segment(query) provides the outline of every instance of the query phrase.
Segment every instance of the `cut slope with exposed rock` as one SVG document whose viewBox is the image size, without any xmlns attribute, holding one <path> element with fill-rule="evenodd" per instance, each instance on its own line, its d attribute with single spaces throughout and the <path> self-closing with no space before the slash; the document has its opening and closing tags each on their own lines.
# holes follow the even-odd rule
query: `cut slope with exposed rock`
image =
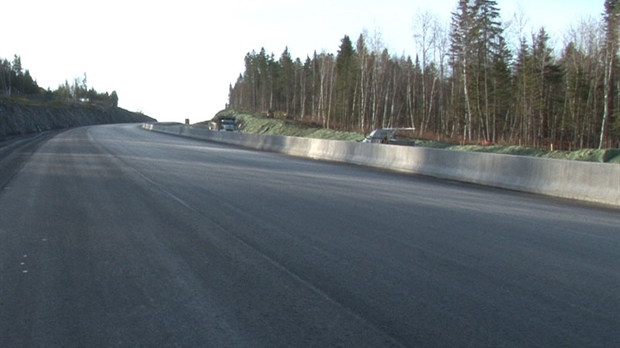
<svg viewBox="0 0 620 348">
<path fill-rule="evenodd" d="M 124 123 L 157 122 L 156 120 L 145 115 L 128 111 L 115 106 L 92 103 L 61 102 L 57 101 L 47 102 L 39 102 L 22 99 L 0 97 L 0 138 L 20 134 L 24 134 L 82 126 L 101 124 Z"/>
</svg>

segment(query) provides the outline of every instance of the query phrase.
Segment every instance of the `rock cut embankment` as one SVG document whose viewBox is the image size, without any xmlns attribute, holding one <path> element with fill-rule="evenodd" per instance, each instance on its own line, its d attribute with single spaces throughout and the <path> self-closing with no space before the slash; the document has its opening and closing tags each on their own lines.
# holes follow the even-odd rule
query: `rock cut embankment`
<svg viewBox="0 0 620 348">
<path fill-rule="evenodd" d="M 53 101 L 44 103 L 18 99 L 2 97 L 0 101 L 0 138 L 20 134 L 24 134 L 98 124 L 156 122 L 156 120 L 142 114 L 131 112 L 121 108 L 109 105 L 103 105 L 92 103 L 78 103 Z"/>
</svg>

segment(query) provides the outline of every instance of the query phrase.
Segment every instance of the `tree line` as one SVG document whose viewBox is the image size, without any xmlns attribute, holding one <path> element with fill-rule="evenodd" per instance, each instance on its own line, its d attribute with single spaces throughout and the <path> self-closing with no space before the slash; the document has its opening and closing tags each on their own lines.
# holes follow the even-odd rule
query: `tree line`
<svg viewBox="0 0 620 348">
<path fill-rule="evenodd" d="M 110 94 L 107 92 L 103 93 L 97 92 L 93 87 L 88 88 L 86 72 L 82 78 L 75 77 L 71 84 L 66 80 L 54 90 L 48 89 L 46 90 L 38 86 L 37 81 L 33 79 L 28 69 L 23 69 L 20 56 L 14 55 L 13 62 L 6 59 L 0 59 L 0 95 L 12 97 L 21 97 L 39 100 L 52 101 L 50 100 L 71 101 L 85 101 L 102 103 L 118 106 L 118 96 L 115 90 Z"/>
<path fill-rule="evenodd" d="M 346 34 L 342 39 L 337 53 L 316 52 L 310 57 L 293 59 L 287 47 L 278 59 L 264 50 L 250 52 L 245 57 L 245 70 L 229 88 L 229 107 L 254 112 L 265 112 L 317 123 L 326 128 L 366 133 L 375 128 L 388 127 L 415 127 L 419 136 L 441 140 L 506 144 L 561 149 L 605 148 L 620 147 L 620 82 L 618 48 L 619 44 L 620 0 L 605 0 L 600 20 L 586 18 L 566 32 L 564 48 L 552 47 L 550 36 L 544 27 L 533 33 L 526 34 L 524 17 L 515 16 L 511 23 L 502 23 L 496 0 L 459 0 L 449 24 L 443 24 L 430 11 L 415 14 L 413 39 L 417 54 L 413 57 L 392 55 L 382 42 L 380 33 L 368 34 L 365 30 L 354 43 Z M 507 40 L 508 30 L 513 34 L 513 45 Z"/>
</svg>

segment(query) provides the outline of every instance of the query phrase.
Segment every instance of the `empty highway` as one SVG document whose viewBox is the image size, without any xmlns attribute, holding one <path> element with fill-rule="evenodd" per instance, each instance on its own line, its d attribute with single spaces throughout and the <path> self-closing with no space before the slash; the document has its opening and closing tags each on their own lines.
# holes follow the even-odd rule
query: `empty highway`
<svg viewBox="0 0 620 348">
<path fill-rule="evenodd" d="M 0 346 L 6 347 L 620 347 L 620 213 L 618 209 L 356 166 L 308 160 L 149 132 L 130 124 L 72 128 L 45 139 L 19 168 L 0 158 L 0 171 L 15 170 L 0 187 Z"/>
</svg>

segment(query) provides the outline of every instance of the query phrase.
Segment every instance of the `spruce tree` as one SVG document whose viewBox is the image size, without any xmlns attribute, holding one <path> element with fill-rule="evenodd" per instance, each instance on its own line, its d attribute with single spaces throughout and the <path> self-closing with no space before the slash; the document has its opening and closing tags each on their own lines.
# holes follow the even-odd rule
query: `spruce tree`
<svg viewBox="0 0 620 348">
<path fill-rule="evenodd" d="M 616 74 L 616 67 L 619 60 L 618 55 L 620 35 L 620 0 L 605 0 L 604 7 L 605 11 L 603 15 L 604 20 L 605 34 L 604 60 L 605 64 L 604 73 L 604 98 L 603 111 L 598 148 L 602 149 L 607 133 L 607 124 L 610 120 L 614 126 L 612 131 L 616 137 L 615 142 L 620 144 L 620 114 L 618 102 L 614 97 L 614 85 L 620 84 L 615 76 Z"/>
<path fill-rule="evenodd" d="M 348 35 L 345 35 L 341 41 L 338 53 L 336 57 L 336 72 L 337 76 L 336 87 L 337 91 L 336 92 L 337 99 L 336 104 L 336 115 L 338 116 L 340 125 L 344 125 L 344 129 L 348 128 L 348 121 L 351 117 L 351 113 L 353 105 L 354 92 L 356 88 L 355 82 L 356 62 L 356 53 L 353 47 L 353 45 Z"/>
</svg>

